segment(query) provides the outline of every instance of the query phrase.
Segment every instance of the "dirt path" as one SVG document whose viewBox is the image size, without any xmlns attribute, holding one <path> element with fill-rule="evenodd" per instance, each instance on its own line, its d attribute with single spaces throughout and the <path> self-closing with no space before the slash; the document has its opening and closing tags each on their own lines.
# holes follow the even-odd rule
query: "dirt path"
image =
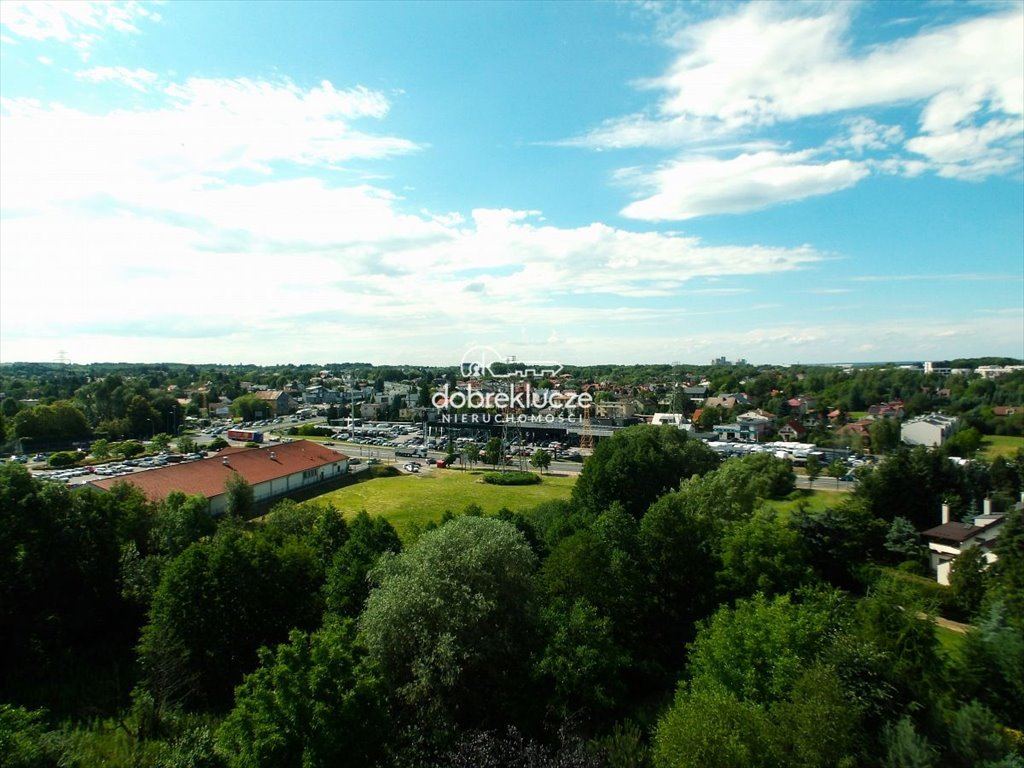
<svg viewBox="0 0 1024 768">
<path fill-rule="evenodd" d="M 971 625 L 953 621 L 939 616 L 933 616 L 929 617 L 927 614 L 921 613 L 918 618 L 932 618 L 938 626 L 942 627 L 958 634 L 965 634 L 971 629 Z"/>
</svg>

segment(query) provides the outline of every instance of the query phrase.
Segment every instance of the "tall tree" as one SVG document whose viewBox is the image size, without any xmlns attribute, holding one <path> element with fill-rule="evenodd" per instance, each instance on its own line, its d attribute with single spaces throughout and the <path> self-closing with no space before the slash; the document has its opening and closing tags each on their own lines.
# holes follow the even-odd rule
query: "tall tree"
<svg viewBox="0 0 1024 768">
<path fill-rule="evenodd" d="M 391 737 L 392 723 L 388 715 L 384 687 L 357 640 L 353 621 L 331 622 L 312 635 L 293 630 L 287 642 L 273 650 L 261 650 L 259 669 L 248 675 L 235 693 L 235 705 L 218 731 L 217 746 L 231 768 L 325 768 L 376 765 L 386 757 Z"/>
<path fill-rule="evenodd" d="M 610 438 L 600 441 L 584 465 L 572 493 L 573 502 L 584 511 L 596 515 L 618 502 L 637 519 L 643 516 L 650 504 L 661 495 L 676 488 L 683 479 L 709 472 L 718 465 L 717 457 L 700 441 L 688 439 L 686 434 L 672 426 L 657 426 L 639 425 L 618 431 Z"/>
<path fill-rule="evenodd" d="M 379 664 L 385 679 L 405 707 L 404 715 L 429 742 L 446 742 L 455 726 L 493 726 L 505 723 L 512 712 L 526 707 L 529 650 L 535 627 L 531 603 L 535 557 L 521 533 L 507 523 L 480 517 L 461 517 L 421 536 L 411 548 L 399 555 L 383 558 L 373 573 L 379 585 L 370 595 L 359 623 L 371 658 Z"/>
</svg>

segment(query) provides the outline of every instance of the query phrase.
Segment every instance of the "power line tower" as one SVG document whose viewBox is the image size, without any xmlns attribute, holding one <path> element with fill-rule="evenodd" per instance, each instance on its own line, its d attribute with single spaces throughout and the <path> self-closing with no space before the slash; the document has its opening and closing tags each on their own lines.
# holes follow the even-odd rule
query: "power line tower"
<svg viewBox="0 0 1024 768">
<path fill-rule="evenodd" d="M 580 450 L 592 450 L 594 445 L 594 438 L 592 430 L 591 417 L 591 405 L 588 404 L 582 407 L 581 422 L 580 445 Z"/>
</svg>

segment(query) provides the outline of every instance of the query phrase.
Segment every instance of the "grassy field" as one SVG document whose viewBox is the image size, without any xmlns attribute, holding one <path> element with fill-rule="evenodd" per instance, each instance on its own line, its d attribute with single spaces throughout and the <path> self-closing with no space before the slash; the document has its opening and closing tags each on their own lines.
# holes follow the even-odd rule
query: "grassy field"
<svg viewBox="0 0 1024 768">
<path fill-rule="evenodd" d="M 781 512 L 787 514 L 795 510 L 802 504 L 811 512 L 823 511 L 828 508 L 835 508 L 850 496 L 847 492 L 817 489 L 813 491 L 807 490 L 798 490 L 793 492 L 788 499 L 779 501 L 773 500 L 766 503 Z"/>
<path fill-rule="evenodd" d="M 940 649 L 949 659 L 957 659 L 961 653 L 966 637 L 962 634 L 941 626 L 935 625 L 935 632 L 938 640 Z"/>
<path fill-rule="evenodd" d="M 514 511 L 527 510 L 545 501 L 569 498 L 576 477 L 544 476 L 540 485 L 504 487 L 485 484 L 479 481 L 482 473 L 447 470 L 435 470 L 422 474 L 373 479 L 326 493 L 314 500 L 329 502 L 350 518 L 361 510 L 387 518 L 401 535 L 413 522 L 422 525 L 431 520 L 439 520 L 445 511 L 460 512 L 471 503 L 477 504 L 486 512 L 494 512 L 505 506 Z"/>
<path fill-rule="evenodd" d="M 991 435 L 983 437 L 980 456 L 986 460 L 990 461 L 999 456 L 1010 458 L 1020 449 L 1024 448 L 1024 437 L 1020 437 L 997 435 Z"/>
</svg>

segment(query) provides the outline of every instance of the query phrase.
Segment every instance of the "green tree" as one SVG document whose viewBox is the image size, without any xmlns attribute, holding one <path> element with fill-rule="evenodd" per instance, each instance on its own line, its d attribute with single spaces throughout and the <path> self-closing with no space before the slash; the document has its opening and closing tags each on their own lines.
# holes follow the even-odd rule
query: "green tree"
<svg viewBox="0 0 1024 768">
<path fill-rule="evenodd" d="M 484 461 L 496 468 L 500 464 L 504 465 L 504 458 L 503 445 L 501 439 L 497 437 L 492 437 L 487 442 L 484 449 Z"/>
<path fill-rule="evenodd" d="M 55 468 L 69 467 L 77 464 L 79 457 L 79 453 L 68 451 L 62 451 L 51 454 L 47 461 L 48 466 Z"/>
<path fill-rule="evenodd" d="M 886 535 L 884 545 L 886 550 L 892 553 L 902 560 L 921 560 L 925 552 L 920 535 L 911 521 L 903 517 L 895 517 L 892 522 Z"/>
<path fill-rule="evenodd" d="M 383 557 L 373 573 L 379 585 L 370 595 L 359 623 L 371 658 L 378 663 L 390 688 L 405 707 L 404 715 L 431 741 L 446 741 L 455 725 L 470 727 L 504 722 L 509 712 L 526 707 L 529 650 L 534 621 L 530 607 L 536 559 L 522 534 L 509 524 L 493 519 L 463 516 L 424 534 L 403 554 Z"/>
<path fill-rule="evenodd" d="M 1020 730 L 1024 730 L 1024 662 L 1024 633 L 1012 623 L 1004 604 L 998 600 L 990 602 L 983 614 L 976 619 L 974 627 L 966 634 L 961 651 L 954 659 L 953 671 L 954 689 L 962 701 L 978 700 L 988 706 L 1005 725 Z"/>
<path fill-rule="evenodd" d="M 252 394 L 246 394 L 234 399 L 231 404 L 231 412 L 235 417 L 239 418 L 243 421 L 252 421 L 266 418 L 270 415 L 271 411 L 269 404 L 265 401 Z"/>
<path fill-rule="evenodd" d="M 546 472 L 550 466 L 552 459 L 551 454 L 545 450 L 539 449 L 530 456 L 530 465 L 542 471 L 540 472 Z"/>
<path fill-rule="evenodd" d="M 31 440 L 36 445 L 63 443 L 73 440 L 88 437 L 91 431 L 84 415 L 80 409 L 69 401 L 58 401 L 51 404 L 43 404 L 20 410 L 13 417 L 14 435 L 23 440 Z"/>
<path fill-rule="evenodd" d="M 787 699 L 770 707 L 769 712 L 773 725 L 772 733 L 781 765 L 794 768 L 853 768 L 858 764 L 857 751 L 865 737 L 860 730 L 860 711 L 833 668 L 816 663 L 802 673 L 794 683 Z"/>
<path fill-rule="evenodd" d="M 946 455 L 970 458 L 974 456 L 981 447 L 982 437 L 981 433 L 975 427 L 967 427 L 958 431 L 943 444 L 943 451 Z"/>
<path fill-rule="evenodd" d="M 1002 532 L 996 541 L 994 549 L 997 559 L 992 568 L 991 590 L 993 597 L 1001 601 L 1005 607 L 1007 617 L 1020 631 L 1024 632 L 1024 510 L 1014 509 L 1007 513 Z"/>
<path fill-rule="evenodd" d="M 884 768 L 936 768 L 938 764 L 938 752 L 925 737 L 917 733 L 912 720 L 908 717 L 904 717 L 895 723 L 887 724 L 883 733 L 883 742 L 885 749 Z"/>
<path fill-rule="evenodd" d="M 111 449 L 109 441 L 105 439 L 98 439 L 92 443 L 90 450 L 91 456 L 95 459 L 100 460 L 104 460 L 109 458 L 111 454 Z"/>
<path fill-rule="evenodd" d="M 164 452 L 168 450 L 171 440 L 171 436 L 166 433 L 157 433 L 152 439 L 150 444 L 153 451 Z"/>
<path fill-rule="evenodd" d="M 900 424 L 897 419 L 883 418 L 870 423 L 869 432 L 872 452 L 877 454 L 888 453 L 897 448 L 900 443 Z"/>
<path fill-rule="evenodd" d="M 233 687 L 241 681 L 242 675 L 255 667 L 259 647 L 284 641 L 292 628 L 310 629 L 319 623 L 322 609 L 320 594 L 324 573 L 312 548 L 292 538 L 277 546 L 266 536 L 245 534 L 240 528 L 226 527 L 211 540 L 192 544 L 166 566 L 155 594 L 139 648 L 140 662 L 149 689 L 158 688 L 159 676 L 168 657 L 176 659 L 182 670 L 182 677 L 189 680 L 193 701 L 218 708 L 230 703 Z"/>
<path fill-rule="evenodd" d="M 835 609 L 825 603 L 812 602 L 796 604 L 786 594 L 770 599 L 758 594 L 752 598 L 737 601 L 735 608 L 721 607 L 699 631 L 690 653 L 689 666 L 695 688 L 719 686 L 734 693 L 741 698 L 764 704 L 785 699 L 804 667 L 813 660 L 821 645 L 821 639 L 836 622 Z"/>
<path fill-rule="evenodd" d="M 825 469 L 825 474 L 837 480 L 837 481 L 847 474 L 847 469 L 844 463 L 841 460 L 837 459 L 829 463 Z"/>
<path fill-rule="evenodd" d="M 247 518 L 251 513 L 255 504 L 254 491 L 250 483 L 240 473 L 232 472 L 225 481 L 225 491 L 226 495 L 225 514 L 242 519 Z"/>
<path fill-rule="evenodd" d="M 44 720 L 45 710 L 29 710 L 22 707 L 8 704 L 0 704 L 0 762 L 9 768 L 47 768 L 60 764 L 60 755 L 52 739 L 48 739 Z"/>
<path fill-rule="evenodd" d="M 140 442 L 129 440 L 115 444 L 112 448 L 112 452 L 121 457 L 127 459 L 145 452 L 145 448 Z"/>
<path fill-rule="evenodd" d="M 577 507 L 593 515 L 598 514 L 616 502 L 637 519 L 641 518 L 653 501 L 663 494 L 676 488 L 681 480 L 711 471 L 718 465 L 717 456 L 700 441 L 689 439 L 685 433 L 670 425 L 658 426 L 639 425 L 618 431 L 611 437 L 598 443 L 591 457 L 587 459 L 572 491 L 572 500 Z"/>
<path fill-rule="evenodd" d="M 681 662 L 680 651 L 693 636 L 694 622 L 710 613 L 716 599 L 716 575 L 720 568 L 716 523 L 684 502 L 682 493 L 665 495 L 653 504 L 641 521 L 639 538 L 643 560 L 646 565 L 648 596 L 639 604 L 644 618 L 639 626 L 647 641 L 646 657 L 659 665 L 667 676 L 673 677 Z"/>
<path fill-rule="evenodd" d="M 260 666 L 236 689 L 235 704 L 217 734 L 217 749 L 230 766 L 250 768 L 331 768 L 335 766 L 364 766 L 378 764 L 386 755 L 391 737 L 392 723 L 388 715 L 384 687 L 357 640 L 353 621 L 331 622 L 312 635 L 293 630 L 288 643 L 260 651 Z"/>
<path fill-rule="evenodd" d="M 726 689 L 717 686 L 692 690 L 680 689 L 673 705 L 659 721 L 654 735 L 653 754 L 655 768 L 772 768 L 778 764 L 773 751 L 771 724 L 764 709 L 754 702 L 741 700 Z"/>
<path fill-rule="evenodd" d="M 196 441 L 191 436 L 179 436 L 176 441 L 177 451 L 185 454 L 198 452 L 199 447 Z"/>
<path fill-rule="evenodd" d="M 809 481 L 810 486 L 813 487 L 813 483 L 820 475 L 822 471 L 822 467 L 820 462 L 816 456 L 811 455 L 807 457 L 805 468 L 805 471 Z"/>
<path fill-rule="evenodd" d="M 739 521 L 730 526 L 723 535 L 720 548 L 722 567 L 719 580 L 727 593 L 740 597 L 747 597 L 759 592 L 769 596 L 793 591 L 811 579 L 813 573 L 808 563 L 801 538 L 782 516 L 770 507 L 756 511 L 748 520 Z"/>
<path fill-rule="evenodd" d="M 611 621 L 585 599 L 580 598 L 569 604 L 557 600 L 544 611 L 543 619 L 548 639 L 536 669 L 551 691 L 547 701 L 561 720 L 584 713 L 593 718 L 611 711 L 617 703 L 623 687 L 621 674 L 628 661 L 628 656 L 615 641 Z"/>
<path fill-rule="evenodd" d="M 151 546 L 154 551 L 174 558 L 191 544 L 213 534 L 216 529 L 216 523 L 209 510 L 209 501 L 201 495 L 189 496 L 179 491 L 173 491 L 157 505 L 151 535 Z"/>
<path fill-rule="evenodd" d="M 973 768 L 977 766 L 994 766 L 1003 759 L 1012 759 L 1014 751 L 1010 744 L 1010 740 L 1003 734 L 1001 725 L 988 708 L 975 700 L 953 712 L 949 722 L 949 739 L 959 766 L 963 768 Z M 1012 766 L 1021 762 L 1014 761 L 1002 765 Z"/>
<path fill-rule="evenodd" d="M 987 561 L 980 547 L 970 545 L 959 554 L 951 564 L 949 578 L 949 586 L 953 593 L 954 605 L 970 620 L 980 609 L 986 592 L 987 570 Z"/>
<path fill-rule="evenodd" d="M 161 423 L 160 415 L 146 397 L 137 394 L 132 396 L 128 402 L 124 415 L 128 423 L 128 431 L 131 436 L 138 437 L 152 437 L 155 433 L 157 425 Z"/>
<path fill-rule="evenodd" d="M 326 577 L 325 594 L 327 609 L 342 616 L 357 617 L 362 610 L 370 591 L 368 575 L 383 553 L 397 553 L 401 551 L 401 542 L 395 530 L 385 518 L 377 516 L 371 518 L 364 510 L 357 514 L 348 525 L 348 538 L 334 556 Z"/>
</svg>

